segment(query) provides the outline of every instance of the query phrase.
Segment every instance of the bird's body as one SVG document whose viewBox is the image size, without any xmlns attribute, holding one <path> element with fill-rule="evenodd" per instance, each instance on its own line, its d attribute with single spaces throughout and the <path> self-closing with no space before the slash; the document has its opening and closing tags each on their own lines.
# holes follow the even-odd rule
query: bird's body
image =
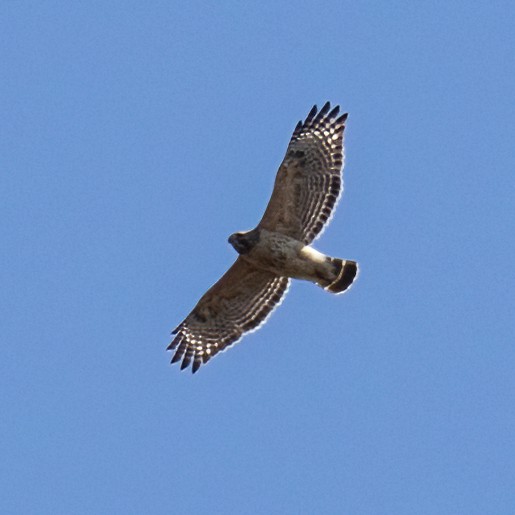
<svg viewBox="0 0 515 515">
<path fill-rule="evenodd" d="M 260 237 L 254 247 L 247 254 L 242 254 L 242 258 L 258 268 L 273 272 L 279 275 L 297 279 L 311 280 L 315 278 L 317 269 L 324 266 L 324 256 L 305 245 L 301 242 L 289 236 L 276 232 L 271 232 L 264 229 L 258 229 Z"/>
<path fill-rule="evenodd" d="M 182 361 L 181 368 L 185 368 L 192 363 L 193 372 L 219 352 L 234 344 L 247 332 L 257 329 L 281 302 L 289 286 L 290 278 L 310 281 L 333 293 L 342 293 L 349 288 L 357 276 L 359 267 L 355 261 L 329 257 L 309 246 L 328 223 L 342 190 L 343 136 L 347 114 L 338 117 L 339 107 L 331 108 L 327 102 L 320 111 L 314 106 L 304 122 L 299 122 L 293 134 L 284 159 L 277 174 L 272 195 L 261 221 L 254 230 L 231 235 L 229 240 L 239 255 L 234 264 L 202 297 L 189 315 L 172 333 L 176 335 L 168 348 L 175 351 L 172 362 Z"/>
<path fill-rule="evenodd" d="M 302 242 L 284 234 L 257 228 L 246 233 L 236 233 L 230 237 L 229 241 L 240 254 L 241 259 L 258 268 L 278 275 L 301 280 L 306 280 L 317 284 L 324 288 L 328 288 L 339 278 L 343 268 L 347 267 L 349 273 L 353 265 L 354 261 L 346 261 L 327 256 L 308 245 L 304 245 Z M 249 242 L 242 246 L 241 240 Z M 240 253 L 239 249 L 244 249 Z"/>
</svg>

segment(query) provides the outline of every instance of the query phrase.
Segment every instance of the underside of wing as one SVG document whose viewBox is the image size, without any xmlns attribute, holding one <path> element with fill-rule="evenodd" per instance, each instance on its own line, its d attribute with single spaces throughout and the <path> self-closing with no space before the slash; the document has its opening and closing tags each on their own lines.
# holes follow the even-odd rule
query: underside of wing
<svg viewBox="0 0 515 515">
<path fill-rule="evenodd" d="M 347 114 L 338 117 L 339 106 L 332 108 L 328 101 L 319 111 L 315 105 L 304 122 L 299 122 L 292 136 L 284 159 L 279 169 L 271 198 L 259 226 L 265 229 L 283 233 L 309 244 L 319 235 L 330 219 L 342 191 L 343 147 L 343 136 Z"/>
<path fill-rule="evenodd" d="M 187 368 L 192 362 L 192 371 L 196 372 L 200 366 L 219 352 L 234 344 L 246 333 L 256 329 L 263 324 L 274 309 L 281 301 L 288 288 L 289 278 L 276 276 L 271 273 L 257 269 L 239 257 L 221 279 L 207 291 L 184 321 L 172 332 L 175 336 L 167 350 L 176 350 L 171 361 L 174 363 L 182 360 L 181 369 Z"/>
</svg>

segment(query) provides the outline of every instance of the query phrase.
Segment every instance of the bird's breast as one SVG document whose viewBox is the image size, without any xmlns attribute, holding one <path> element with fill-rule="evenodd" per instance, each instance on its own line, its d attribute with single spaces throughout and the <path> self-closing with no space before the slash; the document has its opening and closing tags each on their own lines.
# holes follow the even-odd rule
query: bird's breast
<svg viewBox="0 0 515 515">
<path fill-rule="evenodd" d="M 255 245 L 249 253 L 245 255 L 245 259 L 252 263 L 255 266 L 272 272 L 278 275 L 290 275 L 289 270 L 301 257 L 302 248 L 304 247 L 303 243 L 288 236 L 278 233 L 261 230 L 259 242 Z"/>
</svg>

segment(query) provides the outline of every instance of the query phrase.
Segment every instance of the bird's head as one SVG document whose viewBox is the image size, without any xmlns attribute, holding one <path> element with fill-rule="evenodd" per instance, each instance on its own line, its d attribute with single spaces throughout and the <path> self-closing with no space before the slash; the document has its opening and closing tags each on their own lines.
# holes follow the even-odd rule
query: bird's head
<svg viewBox="0 0 515 515">
<path fill-rule="evenodd" d="M 238 232 L 233 234 L 229 237 L 228 241 L 239 254 L 245 254 L 249 252 L 255 245 L 259 240 L 259 231 L 256 229 L 250 231 L 244 232 Z"/>
</svg>

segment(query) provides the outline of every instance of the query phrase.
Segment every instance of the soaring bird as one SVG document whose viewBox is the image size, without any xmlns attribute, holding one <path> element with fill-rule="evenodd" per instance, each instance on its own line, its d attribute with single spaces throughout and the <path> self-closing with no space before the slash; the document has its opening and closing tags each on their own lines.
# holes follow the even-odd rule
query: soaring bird
<svg viewBox="0 0 515 515">
<path fill-rule="evenodd" d="M 292 278 L 310 281 L 335 294 L 343 293 L 351 286 L 358 274 L 358 264 L 354 261 L 326 256 L 310 245 L 329 222 L 342 191 L 342 174 L 344 158 L 343 142 L 347 113 L 339 115 L 339 106 L 332 108 L 328 101 L 319 111 L 315 104 L 304 121 L 298 122 L 290 141 L 283 161 L 278 170 L 271 198 L 261 220 L 253 230 L 233 233 L 228 240 L 238 254 L 236 261 L 218 281 L 204 294 L 191 312 L 172 333 L 175 337 L 167 349 L 175 351 L 171 363 L 182 361 L 181 370 L 192 364 L 192 372 L 196 372 L 202 364 L 207 363 L 213 356 L 238 342 L 245 333 L 255 330 L 264 323 L 271 313 L 282 301 Z"/>
</svg>

